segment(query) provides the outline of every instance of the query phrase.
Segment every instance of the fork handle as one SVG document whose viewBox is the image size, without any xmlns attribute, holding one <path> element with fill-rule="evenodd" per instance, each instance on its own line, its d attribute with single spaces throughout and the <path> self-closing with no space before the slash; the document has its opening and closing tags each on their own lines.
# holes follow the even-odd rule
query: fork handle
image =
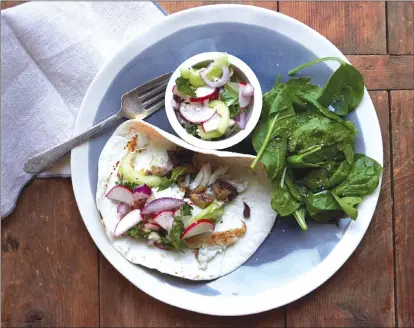
<svg viewBox="0 0 414 328">
<path fill-rule="evenodd" d="M 28 158 L 24 166 L 24 170 L 28 173 L 36 175 L 40 173 L 55 163 L 66 154 L 71 150 L 82 143 L 86 141 L 96 134 L 104 130 L 104 128 L 122 118 L 121 112 L 118 112 L 90 128 L 90 129 L 80 134 L 65 142 L 55 146 L 32 157 Z"/>
</svg>

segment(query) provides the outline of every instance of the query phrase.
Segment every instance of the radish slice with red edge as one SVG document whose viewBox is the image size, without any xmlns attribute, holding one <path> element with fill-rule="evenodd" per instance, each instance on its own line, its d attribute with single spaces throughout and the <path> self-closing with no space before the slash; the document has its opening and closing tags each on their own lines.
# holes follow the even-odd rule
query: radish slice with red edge
<svg viewBox="0 0 414 328">
<path fill-rule="evenodd" d="M 133 192 L 133 200 L 136 201 L 146 199 L 152 194 L 152 190 L 145 184 L 142 185 L 137 187 L 136 187 Z"/>
<path fill-rule="evenodd" d="M 180 112 L 183 117 L 188 121 L 194 123 L 201 123 L 206 121 L 213 117 L 213 116 L 216 112 L 216 110 L 212 108 L 208 107 L 206 107 L 202 104 L 198 103 L 191 103 L 187 104 L 185 103 L 180 106 Z"/>
<path fill-rule="evenodd" d="M 180 239 L 186 239 L 196 235 L 214 231 L 215 225 L 212 221 L 205 219 L 201 219 L 189 225 L 183 232 L 180 237 Z"/>
<path fill-rule="evenodd" d="M 159 231 L 163 228 L 157 223 L 153 222 L 154 223 L 145 223 L 144 228 L 146 228 L 153 231 Z"/>
<path fill-rule="evenodd" d="M 139 209 L 136 209 L 130 212 L 121 219 L 116 226 L 113 234 L 115 237 L 119 237 L 137 224 L 141 221 L 142 221 L 142 217 Z"/>
<path fill-rule="evenodd" d="M 117 185 L 112 188 L 106 195 L 109 199 L 129 204 L 133 204 L 133 195 L 130 189 L 121 185 Z"/>
<path fill-rule="evenodd" d="M 184 205 L 186 201 L 179 199 L 167 197 L 163 197 L 155 200 L 151 202 L 144 207 L 141 214 L 145 215 L 149 214 L 156 213 L 168 210 L 173 210 L 178 208 Z"/>
<path fill-rule="evenodd" d="M 221 119 L 221 115 L 215 113 L 212 118 L 207 121 L 202 123 L 202 127 L 205 132 L 209 132 L 215 130 L 217 130 L 218 126 L 219 123 Z"/>
<path fill-rule="evenodd" d="M 162 227 L 164 230 L 169 231 L 171 230 L 174 220 L 173 215 L 175 214 L 171 211 L 165 211 L 158 213 L 154 219 L 153 218 L 154 223 L 155 223 Z"/>
<path fill-rule="evenodd" d="M 242 94 L 244 97 L 249 97 L 253 96 L 255 88 L 254 90 L 254 88 L 250 83 L 246 83 L 248 84 L 244 85 L 243 89 Z"/>
<path fill-rule="evenodd" d="M 212 99 L 215 95 L 216 91 L 216 88 L 213 88 L 209 86 L 201 86 L 203 87 L 198 87 L 195 92 L 196 93 L 196 97 L 192 97 L 190 98 L 190 102 L 202 102 L 206 100 Z"/>
</svg>

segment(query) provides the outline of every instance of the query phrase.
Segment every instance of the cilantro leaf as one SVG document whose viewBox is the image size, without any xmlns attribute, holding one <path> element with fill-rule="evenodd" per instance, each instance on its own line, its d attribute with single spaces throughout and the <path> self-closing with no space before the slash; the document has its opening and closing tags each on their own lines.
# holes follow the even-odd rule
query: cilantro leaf
<svg viewBox="0 0 414 328">
<path fill-rule="evenodd" d="M 193 207 L 187 203 L 183 206 L 182 211 L 182 215 L 185 216 L 192 215 L 192 211 Z"/>
<path fill-rule="evenodd" d="M 184 242 L 180 237 L 184 230 L 184 225 L 182 221 L 174 221 L 174 224 L 170 232 L 170 237 L 172 246 L 176 249 L 182 250 L 182 249 L 186 247 L 186 246 Z"/>
<path fill-rule="evenodd" d="M 233 118 L 239 114 L 241 110 L 238 99 L 238 96 L 231 92 L 224 90 L 223 90 L 220 95 L 220 100 L 222 101 L 226 104 L 229 109 L 230 113 L 230 117 Z"/>
<path fill-rule="evenodd" d="M 195 93 L 196 87 L 190 84 L 189 79 L 184 78 L 184 77 L 181 76 L 176 79 L 176 84 L 177 90 L 189 96 L 191 96 L 195 97 L 196 95 Z"/>
</svg>

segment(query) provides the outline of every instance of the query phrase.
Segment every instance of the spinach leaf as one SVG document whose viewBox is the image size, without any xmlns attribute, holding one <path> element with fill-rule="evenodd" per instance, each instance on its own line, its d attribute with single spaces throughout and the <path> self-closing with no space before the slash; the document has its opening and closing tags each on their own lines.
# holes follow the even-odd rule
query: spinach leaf
<svg viewBox="0 0 414 328">
<path fill-rule="evenodd" d="M 272 179 L 278 175 L 282 171 L 285 164 L 285 160 L 287 151 L 287 141 L 279 137 L 271 139 L 264 151 L 260 160 L 264 165 L 266 169 L 268 178 Z M 252 140 L 254 149 L 258 152 L 261 148 L 264 142 L 266 136 L 267 130 L 266 123 L 262 123 L 255 129 Z"/>
<path fill-rule="evenodd" d="M 332 193 L 333 196 L 342 209 L 352 220 L 356 220 L 358 215 L 358 211 L 357 210 L 354 206 L 358 204 L 362 201 L 362 198 L 358 197 L 347 197 L 341 198 L 336 195 Z"/>
<path fill-rule="evenodd" d="M 276 90 L 280 90 L 279 91 L 270 107 L 269 116 L 276 113 L 281 111 L 291 106 L 292 106 L 293 100 L 296 96 L 297 93 L 303 85 L 309 82 L 310 78 L 298 78 L 296 79 L 290 79 L 287 83 L 279 84 Z"/>
<path fill-rule="evenodd" d="M 314 163 L 322 163 L 337 158 L 337 154 L 349 145 L 354 143 L 355 138 L 355 134 L 348 124 L 347 125 L 334 121 L 322 116 L 317 116 L 312 118 L 307 122 L 299 126 L 292 134 L 288 144 L 288 150 L 295 154 L 301 154 L 314 148 L 315 147 L 320 146 L 319 152 L 311 152 L 312 156 L 307 158 L 307 162 Z"/>
<path fill-rule="evenodd" d="M 186 246 L 184 242 L 180 237 L 184 230 L 184 225 L 182 221 L 174 221 L 173 227 L 171 229 L 169 234 L 171 243 L 174 248 L 180 250 L 184 249 Z"/>
<path fill-rule="evenodd" d="M 307 231 L 308 229 L 305 218 L 306 214 L 306 210 L 305 207 L 301 206 L 300 208 L 293 212 L 293 216 L 294 216 L 297 222 L 303 231 Z"/>
<path fill-rule="evenodd" d="M 171 174 L 170 178 L 166 179 L 163 183 L 159 185 L 158 190 L 159 191 L 165 190 L 166 189 L 171 186 L 174 182 L 176 182 L 179 177 L 184 174 L 185 170 L 185 168 L 183 167 L 175 167 L 171 173 Z"/>
<path fill-rule="evenodd" d="M 238 99 L 238 95 L 235 94 L 231 92 L 224 90 L 220 93 L 220 100 L 224 102 L 228 107 L 230 112 L 230 117 L 233 118 L 239 114 L 241 110 L 240 107 Z"/>
<path fill-rule="evenodd" d="M 340 164 L 334 161 L 330 161 L 320 168 L 315 169 L 310 171 L 305 177 L 302 181 L 305 186 L 314 192 L 319 192 L 329 188 L 326 185 L 328 181 L 333 174 L 338 168 Z"/>
<path fill-rule="evenodd" d="M 351 169 L 352 165 L 346 161 L 338 162 L 330 161 L 320 168 L 312 170 L 302 180 L 303 184 L 314 192 L 319 192 L 324 190 L 328 190 L 341 182 L 347 177 Z"/>
<path fill-rule="evenodd" d="M 358 106 L 362 99 L 364 92 L 364 81 L 360 72 L 351 65 L 336 57 L 326 57 L 309 62 L 298 67 L 293 70 L 289 71 L 288 75 L 291 75 L 302 69 L 323 61 L 333 60 L 339 62 L 340 66 L 332 75 L 323 87 L 317 100 L 323 106 L 327 107 L 332 106 L 336 114 L 343 116 L 354 110 Z"/>
<path fill-rule="evenodd" d="M 181 76 L 176 79 L 176 84 L 177 90 L 189 96 L 195 97 L 196 96 L 195 92 L 196 88 L 195 86 L 191 85 L 189 79 L 184 78 L 184 77 Z"/>
<path fill-rule="evenodd" d="M 301 203 L 294 198 L 285 184 L 280 185 L 280 181 L 276 179 L 272 181 L 273 189 L 271 204 L 272 208 L 281 216 L 286 216 L 290 215 L 294 212 L 300 207 Z"/>
<path fill-rule="evenodd" d="M 353 166 L 347 162 L 349 161 L 342 161 L 336 169 L 330 175 L 327 181 L 323 183 L 325 184 L 322 186 L 326 189 L 330 189 L 340 183 L 344 180 L 345 180 L 349 173 L 352 167 Z"/>
<path fill-rule="evenodd" d="M 288 166 L 294 168 L 318 168 L 322 166 L 324 162 L 315 162 L 309 161 L 308 162 L 307 157 L 316 152 L 320 151 L 323 148 L 320 146 L 315 146 L 317 147 L 312 147 L 308 150 L 306 150 L 301 153 L 297 155 L 293 155 L 289 156 L 286 160 Z"/>
<path fill-rule="evenodd" d="M 278 120 L 280 113 L 277 113 L 271 121 L 262 124 L 254 130 L 258 133 L 253 135 L 253 145 L 256 145 L 255 149 L 257 153 L 257 155 L 250 168 L 254 168 L 259 160 L 261 160 L 262 156 L 266 151 L 267 148 L 273 137 L 272 131 L 273 131 Z M 293 110 L 292 106 L 281 112 L 283 116 L 283 114 L 292 110 Z M 277 146 L 273 144 L 272 148 L 275 148 Z M 260 144 L 260 148 L 258 148 L 259 146 Z"/>
<path fill-rule="evenodd" d="M 276 88 L 281 82 L 281 76 L 282 75 L 278 74 L 274 84 L 274 88 Z"/>
<path fill-rule="evenodd" d="M 322 222 L 333 222 L 345 215 L 341 207 L 331 193 L 327 191 L 322 193 L 314 194 L 309 195 L 306 199 L 306 208 L 309 214 L 315 221 Z"/>
<path fill-rule="evenodd" d="M 303 198 L 301 192 L 296 185 L 292 177 L 291 178 L 291 174 L 290 170 L 288 170 L 285 175 L 284 180 L 284 182 L 288 189 L 291 194 L 297 201 L 302 202 Z"/>
<path fill-rule="evenodd" d="M 318 111 L 319 113 L 327 118 L 331 119 L 340 123 L 343 120 L 339 116 L 332 112 L 328 109 L 321 105 L 315 97 L 315 95 L 303 92 L 299 92 L 297 97 L 304 102 Z"/>
<path fill-rule="evenodd" d="M 382 172 L 382 166 L 373 159 L 367 156 L 360 154 L 356 154 L 355 159 L 349 174 L 345 180 L 338 185 L 332 189 L 332 192 L 341 197 L 351 196 L 358 197 L 362 197 L 371 194 L 377 187 L 379 183 L 380 176 Z"/>
</svg>

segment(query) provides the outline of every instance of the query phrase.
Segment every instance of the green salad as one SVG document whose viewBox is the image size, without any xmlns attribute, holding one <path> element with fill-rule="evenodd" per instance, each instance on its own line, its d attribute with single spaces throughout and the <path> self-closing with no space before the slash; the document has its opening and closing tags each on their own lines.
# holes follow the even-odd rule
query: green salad
<svg viewBox="0 0 414 328">
<path fill-rule="evenodd" d="M 289 76 L 307 67 L 325 61 L 337 61 L 340 65 L 323 87 L 315 86 L 308 77 L 292 78 L 283 83 L 278 75 L 274 88 L 263 95 L 263 107 L 259 125 L 255 129 L 253 135 L 253 145 L 257 155 L 251 167 L 255 167 L 260 160 L 263 164 L 273 187 L 272 207 L 280 216 L 294 218 L 303 230 L 307 230 L 307 219 L 328 223 L 335 222 L 340 218 L 349 217 L 356 221 L 358 214 L 357 205 L 377 188 L 382 171 L 381 165 L 367 155 L 355 153 L 355 142 L 357 131 L 353 123 L 345 118 L 360 104 L 364 91 L 364 82 L 360 72 L 350 65 L 336 57 L 327 57 L 310 62 L 290 71 Z"/>
<path fill-rule="evenodd" d="M 180 76 L 175 80 L 175 84 L 172 90 L 174 97 L 172 101 L 172 106 L 179 122 L 187 132 L 189 134 L 204 140 L 220 140 L 231 136 L 245 128 L 248 118 L 249 104 L 253 101 L 254 87 L 240 76 L 235 68 L 229 62 L 227 54 L 220 54 L 213 60 L 209 62 L 204 62 L 192 67 L 185 67 L 180 69 Z"/>
</svg>

